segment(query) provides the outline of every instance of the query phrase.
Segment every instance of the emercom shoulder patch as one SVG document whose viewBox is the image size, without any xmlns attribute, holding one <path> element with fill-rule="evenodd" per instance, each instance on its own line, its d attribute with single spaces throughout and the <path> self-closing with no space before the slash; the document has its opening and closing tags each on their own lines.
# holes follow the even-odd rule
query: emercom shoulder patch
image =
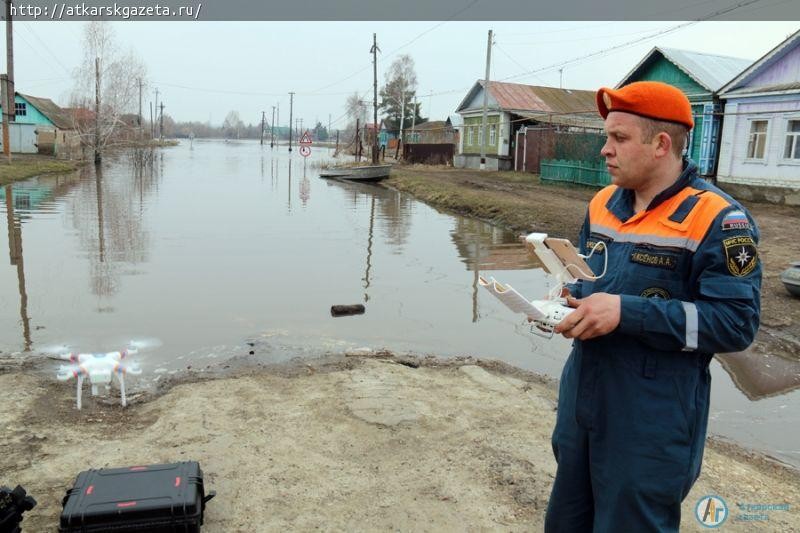
<svg viewBox="0 0 800 533">
<path fill-rule="evenodd" d="M 744 212 L 740 210 L 734 210 L 725 215 L 722 221 L 722 231 L 735 229 L 744 230 L 750 230 L 750 224 L 748 219 Z"/>
<path fill-rule="evenodd" d="M 732 275 L 739 277 L 745 276 L 753 271 L 757 264 L 757 248 L 751 236 L 738 236 L 725 239 L 722 241 L 726 257 L 726 264 L 729 271 Z"/>
</svg>

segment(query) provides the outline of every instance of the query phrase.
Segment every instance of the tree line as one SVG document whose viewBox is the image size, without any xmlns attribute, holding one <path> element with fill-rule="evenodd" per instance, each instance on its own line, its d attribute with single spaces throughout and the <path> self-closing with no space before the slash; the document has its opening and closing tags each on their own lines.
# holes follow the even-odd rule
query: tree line
<svg viewBox="0 0 800 533">
<path fill-rule="evenodd" d="M 168 114 L 160 111 L 160 102 L 156 101 L 151 120 L 145 118 L 149 113 L 149 97 L 152 93 L 145 64 L 132 49 L 124 51 L 117 45 L 113 29 L 107 22 L 93 21 L 84 26 L 83 44 L 84 56 L 81 64 L 75 71 L 75 78 L 69 105 L 73 123 L 80 136 L 81 142 L 93 150 L 96 162 L 105 148 L 116 144 L 155 137 L 183 137 L 245 139 L 261 139 L 261 121 L 244 123 L 237 111 L 231 110 L 219 126 L 199 121 L 176 121 Z M 378 106 L 382 120 L 389 131 L 396 133 L 427 121 L 420 113 L 420 105 L 415 99 L 417 88 L 417 78 L 413 57 L 402 55 L 393 61 L 384 76 L 384 83 L 380 89 Z M 372 123 L 372 101 L 354 92 L 345 101 L 345 125 L 339 129 L 344 141 L 355 132 L 356 123 Z M 332 140 L 338 133 L 318 122 L 313 128 L 308 128 L 316 141 Z M 275 136 L 282 141 L 289 138 L 289 126 L 274 128 Z M 266 124 L 264 138 L 268 140 L 274 131 Z M 146 102 L 142 102 L 142 95 L 147 95 Z"/>
</svg>

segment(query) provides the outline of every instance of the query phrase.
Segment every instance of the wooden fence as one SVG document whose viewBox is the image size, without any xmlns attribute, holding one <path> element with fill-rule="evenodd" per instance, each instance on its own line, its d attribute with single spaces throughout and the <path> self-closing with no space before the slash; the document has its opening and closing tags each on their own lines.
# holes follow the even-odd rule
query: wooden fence
<svg viewBox="0 0 800 533">
<path fill-rule="evenodd" d="M 546 159 L 541 161 L 540 166 L 540 179 L 544 181 L 554 181 L 601 187 L 605 186 L 611 183 L 611 178 L 607 171 L 604 161 L 593 162 L 589 161 L 566 160 L 556 159 Z"/>
</svg>

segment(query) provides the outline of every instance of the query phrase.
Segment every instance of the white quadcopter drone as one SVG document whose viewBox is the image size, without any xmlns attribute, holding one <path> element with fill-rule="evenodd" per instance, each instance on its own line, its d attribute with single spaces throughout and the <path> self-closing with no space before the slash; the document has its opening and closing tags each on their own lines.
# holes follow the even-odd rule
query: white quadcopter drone
<svg viewBox="0 0 800 533">
<path fill-rule="evenodd" d="M 478 282 L 513 311 L 526 314 L 532 322 L 531 332 L 550 339 L 553 335 L 555 327 L 575 309 L 567 306 L 566 299 L 561 296 L 562 290 L 566 284 L 575 282 L 580 279 L 595 280 L 603 276 L 606 272 L 596 277 L 585 261 L 603 244 L 599 242 L 587 257 L 581 256 L 567 239 L 549 238 L 545 233 L 530 233 L 525 240 L 542 263 L 545 271 L 555 277 L 555 283 L 544 300 L 528 300 L 510 286 L 501 284 L 493 278 L 488 281 L 481 277 Z M 607 267 L 607 253 L 605 257 Z"/>
<path fill-rule="evenodd" d="M 70 364 L 60 366 L 56 376 L 59 381 L 66 381 L 75 377 L 77 381 L 76 396 L 76 406 L 79 411 L 82 406 L 82 387 L 84 380 L 88 377 L 91 384 L 92 395 L 96 396 L 101 386 L 106 394 L 110 387 L 113 375 L 117 377 L 121 394 L 121 404 L 124 408 L 127 404 L 124 378 L 125 374 L 139 375 L 143 372 L 137 363 L 126 358 L 137 353 L 140 349 L 153 344 L 143 341 L 131 341 L 128 347 L 117 351 L 94 353 L 86 353 L 68 352 L 62 347 L 50 351 L 56 359 L 68 360 Z"/>
</svg>

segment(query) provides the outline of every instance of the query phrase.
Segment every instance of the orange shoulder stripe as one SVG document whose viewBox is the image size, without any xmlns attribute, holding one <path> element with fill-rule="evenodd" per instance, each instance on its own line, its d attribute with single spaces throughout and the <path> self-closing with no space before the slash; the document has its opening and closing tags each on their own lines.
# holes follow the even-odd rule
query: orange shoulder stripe
<svg viewBox="0 0 800 533">
<path fill-rule="evenodd" d="M 690 187 L 685 188 L 672 197 L 651 210 L 638 213 L 623 223 L 605 207 L 615 188 L 607 187 L 598 193 L 590 204 L 590 222 L 592 230 L 609 236 L 619 241 L 628 241 L 680 247 L 695 250 L 707 233 L 713 222 L 723 209 L 731 205 L 725 198 L 711 191 L 703 191 Z M 682 222 L 672 222 L 669 218 L 687 198 L 697 194 L 698 202 Z"/>
</svg>

